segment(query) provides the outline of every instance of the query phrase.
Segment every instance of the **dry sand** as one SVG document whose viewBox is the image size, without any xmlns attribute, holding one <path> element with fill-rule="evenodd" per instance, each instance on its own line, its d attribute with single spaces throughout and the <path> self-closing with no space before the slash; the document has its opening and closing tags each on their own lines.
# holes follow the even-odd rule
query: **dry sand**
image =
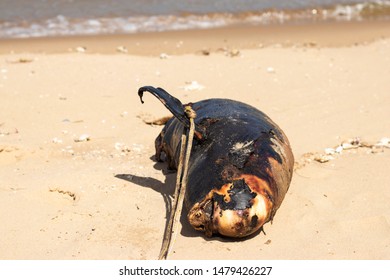
<svg viewBox="0 0 390 280">
<path fill-rule="evenodd" d="M 172 48 L 159 49 L 150 46 L 151 42 L 164 42 L 164 34 L 153 34 L 135 39 L 145 52 L 128 46 L 130 53 L 116 53 L 115 48 L 99 54 L 98 47 L 104 44 L 104 37 L 64 39 L 50 40 L 15 40 L 0 42 L 0 259 L 156 259 L 160 249 L 168 208 L 175 182 L 175 173 L 166 173 L 166 164 L 153 162 L 154 140 L 162 126 L 147 126 L 142 120 L 168 116 L 167 110 L 153 96 L 146 95 L 142 106 L 137 95 L 137 88 L 144 85 L 162 86 L 185 103 L 213 97 L 225 97 L 249 103 L 266 113 L 283 129 L 289 138 L 298 164 L 289 191 L 272 224 L 265 224 L 264 232 L 244 240 L 228 240 L 217 237 L 209 239 L 196 232 L 182 219 L 182 229 L 176 240 L 170 259 L 390 259 L 390 149 L 385 147 L 344 150 L 326 163 L 317 162 L 312 154 L 324 153 L 325 148 L 337 146 L 344 140 L 355 137 L 373 144 L 390 135 L 390 38 L 386 31 L 372 27 L 372 33 L 366 32 L 371 27 L 368 23 L 363 28 L 334 27 L 334 36 L 305 27 L 305 33 L 297 31 L 288 34 L 289 45 L 276 33 L 260 39 L 247 31 L 247 45 L 233 44 L 239 33 L 221 31 L 171 33 Z M 184 87 L 194 80 L 205 87 L 200 90 L 186 91 Z M 123 41 L 113 36 L 110 44 L 123 45 Z M 88 49 L 85 53 L 74 52 L 75 48 L 82 45 Z M 56 42 L 60 49 L 52 50 L 49 41 Z M 201 50 L 211 50 L 210 55 L 201 55 Z M 90 45 L 78 44 L 82 40 Z M 162 52 L 169 54 L 160 58 Z"/>
</svg>

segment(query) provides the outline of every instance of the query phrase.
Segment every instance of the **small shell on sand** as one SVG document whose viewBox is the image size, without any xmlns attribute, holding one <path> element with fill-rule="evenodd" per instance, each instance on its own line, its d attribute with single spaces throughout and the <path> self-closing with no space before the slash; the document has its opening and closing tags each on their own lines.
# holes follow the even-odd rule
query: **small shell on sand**
<svg viewBox="0 0 390 280">
<path fill-rule="evenodd" d="M 190 82 L 186 82 L 186 85 L 182 87 L 185 91 L 189 91 L 200 90 L 204 89 L 204 86 L 200 84 L 196 81 L 192 81 Z"/>
<path fill-rule="evenodd" d="M 168 59 L 169 58 L 168 54 L 164 53 L 161 53 L 159 57 L 161 58 L 159 59 Z"/>
<path fill-rule="evenodd" d="M 87 134 L 83 134 L 81 135 L 77 138 L 74 139 L 75 142 L 86 142 L 91 140 L 89 135 Z"/>
<path fill-rule="evenodd" d="M 114 144 L 114 148 L 118 151 L 125 153 L 127 153 L 131 151 L 131 149 L 126 145 L 123 143 L 117 142 Z"/>
<path fill-rule="evenodd" d="M 390 138 L 384 137 L 382 138 L 381 138 L 379 142 L 378 141 L 377 145 L 385 146 L 389 147 L 390 143 Z"/>
<path fill-rule="evenodd" d="M 340 154 L 343 150 L 343 148 L 340 144 L 340 146 L 338 146 L 335 148 L 335 152 Z"/>
<path fill-rule="evenodd" d="M 266 73 L 274 74 L 276 72 L 274 68 L 270 66 L 271 67 L 267 67 L 266 71 L 268 72 Z"/>
<path fill-rule="evenodd" d="M 342 147 L 343 151 L 344 150 L 352 149 L 358 147 L 355 145 L 353 145 L 347 142 L 346 143 L 342 143 L 340 147 Z"/>
<path fill-rule="evenodd" d="M 119 46 L 116 48 L 117 52 L 125 53 L 128 53 L 128 49 L 124 46 Z"/>
<path fill-rule="evenodd" d="M 52 139 L 52 143 L 59 144 L 63 142 L 62 139 L 56 137 Z"/>
<path fill-rule="evenodd" d="M 228 51 L 226 55 L 230 57 L 235 57 L 240 55 L 240 51 L 237 49 L 233 49 L 229 51 L 229 53 Z"/>
<path fill-rule="evenodd" d="M 87 49 L 86 47 L 80 46 L 78 47 L 76 47 L 75 50 L 80 53 L 85 53 Z"/>
<path fill-rule="evenodd" d="M 324 163 L 334 159 L 334 157 L 330 155 L 319 155 L 315 156 L 314 160 L 321 163 Z"/>
<path fill-rule="evenodd" d="M 336 153 L 334 152 L 336 152 L 334 148 L 326 148 L 325 151 L 326 156 L 327 155 L 332 155 Z"/>
</svg>

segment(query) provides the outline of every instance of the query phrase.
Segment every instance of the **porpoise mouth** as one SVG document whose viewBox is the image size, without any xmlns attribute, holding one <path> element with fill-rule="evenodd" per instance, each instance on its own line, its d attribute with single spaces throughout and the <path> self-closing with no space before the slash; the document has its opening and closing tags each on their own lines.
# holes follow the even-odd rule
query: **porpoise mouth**
<svg viewBox="0 0 390 280">
<path fill-rule="evenodd" d="M 210 237 L 215 233 L 231 237 L 242 237 L 250 235 L 261 228 L 263 224 L 269 220 L 272 207 L 272 203 L 267 195 L 263 195 L 263 192 L 259 192 L 260 189 L 258 185 L 254 186 L 250 186 L 247 182 L 256 182 L 251 178 L 246 177 L 254 175 L 247 175 L 236 179 L 229 183 L 224 185 L 219 189 L 214 189 L 208 193 L 204 199 L 193 206 L 189 212 L 188 217 L 189 222 L 196 230 L 204 232 L 206 236 Z"/>
<path fill-rule="evenodd" d="M 190 223 L 194 229 L 199 231 L 204 232 L 207 237 L 211 237 L 213 232 L 212 227 L 213 205 L 213 201 L 212 197 L 208 198 L 207 196 L 202 202 L 198 203 L 195 204 L 190 210 L 187 217 Z"/>
</svg>

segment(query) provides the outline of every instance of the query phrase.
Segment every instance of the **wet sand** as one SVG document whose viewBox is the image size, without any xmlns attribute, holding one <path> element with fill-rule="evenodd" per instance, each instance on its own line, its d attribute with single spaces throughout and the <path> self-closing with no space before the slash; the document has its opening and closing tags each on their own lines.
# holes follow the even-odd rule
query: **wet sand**
<svg viewBox="0 0 390 280">
<path fill-rule="evenodd" d="M 350 22 L 321 22 L 310 24 L 299 23 L 286 25 L 236 26 L 202 30 L 155 32 L 135 34 L 125 34 L 92 36 L 52 37 L 25 39 L 0 39 L 0 54 L 28 52 L 41 53 L 66 53 L 76 51 L 77 47 L 85 47 L 88 53 L 112 54 L 126 50 L 128 54 L 154 56 L 163 53 L 178 55 L 185 54 L 198 54 L 204 51 L 211 52 L 216 52 L 226 49 L 257 49 L 270 46 L 299 47 L 333 47 L 350 46 L 368 43 L 390 36 L 390 21 L 378 21 Z"/>
</svg>

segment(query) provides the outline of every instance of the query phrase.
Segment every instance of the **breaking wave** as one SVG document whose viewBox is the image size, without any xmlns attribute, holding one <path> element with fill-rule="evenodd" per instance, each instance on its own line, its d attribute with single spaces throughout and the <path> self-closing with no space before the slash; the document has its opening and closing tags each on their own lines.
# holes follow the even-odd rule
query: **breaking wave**
<svg viewBox="0 0 390 280">
<path fill-rule="evenodd" d="M 143 16 L 133 16 L 127 17 L 119 16 L 88 18 L 69 18 L 62 15 L 58 15 L 52 18 L 27 21 L 23 20 L 14 22 L 6 21 L 0 22 L 0 38 L 21 38 L 55 36 L 89 35 L 148 32 L 153 32 L 194 29 L 205 29 L 240 24 L 265 25 L 270 24 L 282 24 L 296 22 L 327 21 L 357 21 L 369 19 L 390 19 L 390 1 L 372 1 L 370 2 L 360 3 L 345 5 L 338 5 L 330 7 L 326 7 L 292 10 L 268 10 L 234 13 L 221 13 L 199 14 Z"/>
</svg>

